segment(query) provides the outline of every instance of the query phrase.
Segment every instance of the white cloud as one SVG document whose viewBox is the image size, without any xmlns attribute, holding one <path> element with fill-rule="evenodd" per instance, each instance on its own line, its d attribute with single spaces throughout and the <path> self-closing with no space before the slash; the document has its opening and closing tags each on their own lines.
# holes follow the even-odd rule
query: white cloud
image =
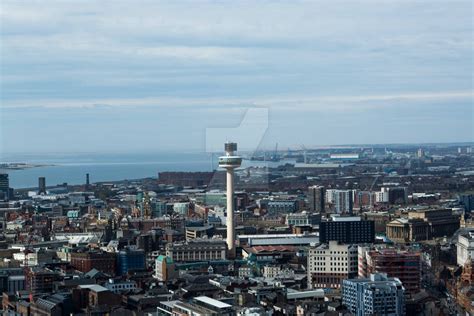
<svg viewBox="0 0 474 316">
<path fill-rule="evenodd" d="M 464 100 L 470 101 L 474 96 L 474 91 L 450 91 L 446 92 L 423 92 L 407 94 L 373 95 L 335 96 L 294 96 L 247 98 L 186 98 L 164 97 L 105 99 L 92 99 L 70 100 L 71 99 L 16 100 L 4 102 L 2 108 L 6 109 L 13 108 L 29 108 L 33 107 L 58 108 L 131 107 L 205 107 L 208 109 L 225 107 L 230 108 L 238 107 L 239 108 L 266 107 L 275 109 L 300 110 L 308 111 L 325 109 L 336 110 L 353 110 L 358 111 L 362 109 L 370 109 L 390 105 L 390 101 L 398 101 L 409 102 L 420 101 L 425 102 L 429 101 Z"/>
<path fill-rule="evenodd" d="M 189 108 L 220 115 L 233 114 L 249 107 L 266 107 L 279 113 L 284 121 L 291 113 L 296 123 L 319 117 L 318 133 L 324 133 L 326 117 L 337 114 L 351 113 L 344 124 L 355 124 L 379 109 L 385 109 L 395 123 L 406 114 L 392 109 L 399 106 L 429 109 L 441 104 L 445 110 L 450 106 L 460 106 L 465 113 L 472 102 L 472 1 L 353 0 L 329 0 L 284 2 L 266 1 L 213 1 L 185 2 L 171 1 L 86 1 L 0 0 L 0 78 L 2 87 L 0 110 L 11 113 L 27 111 L 29 107 L 39 109 L 52 108 L 48 113 L 66 112 L 71 109 L 105 107 L 117 108 L 184 108 L 178 113 L 186 116 Z M 16 123 L 14 127 L 36 126 L 39 121 L 33 118 Z M 372 136 L 371 127 L 361 126 L 360 131 Z M 418 132 L 414 129 L 404 131 L 406 136 Z M 441 132 L 433 131 L 433 136 L 443 136 Z M 61 117 L 67 123 L 75 118 Z M 290 131 L 288 137 L 292 140 L 296 135 Z"/>
</svg>

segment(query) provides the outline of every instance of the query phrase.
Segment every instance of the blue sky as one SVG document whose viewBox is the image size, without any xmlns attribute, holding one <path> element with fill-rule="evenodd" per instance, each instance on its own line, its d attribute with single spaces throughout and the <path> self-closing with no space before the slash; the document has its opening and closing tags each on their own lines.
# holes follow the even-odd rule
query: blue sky
<svg viewBox="0 0 474 316">
<path fill-rule="evenodd" d="M 473 141 L 473 12 L 472 1 L 215 1 L 184 2 L 166 1 L 4 1 L 0 3 L 1 61 L 0 152 L 98 152 L 193 149 L 206 150 L 206 128 L 237 126 L 250 107 L 268 109 L 268 127 L 259 144 L 263 148 L 272 148 L 277 141 L 281 148 L 356 143 L 399 143 Z M 254 137 L 253 128 L 242 128 L 239 133 Z M 230 129 L 228 139 L 235 138 Z"/>
</svg>

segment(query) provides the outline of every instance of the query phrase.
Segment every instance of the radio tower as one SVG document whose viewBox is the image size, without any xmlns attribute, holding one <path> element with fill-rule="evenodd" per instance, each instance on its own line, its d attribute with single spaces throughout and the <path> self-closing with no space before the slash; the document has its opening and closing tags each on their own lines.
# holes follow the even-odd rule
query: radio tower
<svg viewBox="0 0 474 316">
<path fill-rule="evenodd" d="M 227 142 L 225 145 L 225 156 L 219 157 L 219 167 L 226 169 L 226 184 L 227 210 L 226 208 L 227 215 L 227 219 L 226 223 L 227 229 L 227 236 L 228 258 L 235 258 L 235 239 L 234 216 L 234 169 L 241 166 L 242 158 L 238 156 L 234 155 L 234 153 L 237 149 L 237 143 Z"/>
</svg>

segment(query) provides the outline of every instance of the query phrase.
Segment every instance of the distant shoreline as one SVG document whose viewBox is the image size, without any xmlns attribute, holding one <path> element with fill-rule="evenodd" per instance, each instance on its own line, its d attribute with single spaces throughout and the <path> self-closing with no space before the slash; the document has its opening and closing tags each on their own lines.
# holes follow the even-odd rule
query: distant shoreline
<svg viewBox="0 0 474 316">
<path fill-rule="evenodd" d="M 22 163 L 0 163 L 0 170 L 22 170 L 34 168 L 49 167 L 56 166 L 53 164 L 40 164 Z"/>
</svg>

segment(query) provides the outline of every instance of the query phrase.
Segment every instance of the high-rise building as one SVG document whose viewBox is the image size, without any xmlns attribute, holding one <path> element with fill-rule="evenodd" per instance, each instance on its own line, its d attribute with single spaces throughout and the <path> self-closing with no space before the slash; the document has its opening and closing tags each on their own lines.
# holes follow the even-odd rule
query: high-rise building
<svg viewBox="0 0 474 316">
<path fill-rule="evenodd" d="M 360 217 L 352 216 L 333 216 L 329 219 L 321 222 L 319 229 L 320 240 L 322 243 L 326 243 L 332 240 L 338 241 L 342 243 L 373 243 L 375 239 L 375 226 L 373 221 L 363 221 Z"/>
<path fill-rule="evenodd" d="M 133 249 L 128 247 L 118 252 L 117 257 L 117 275 L 126 275 L 129 271 L 140 270 L 145 269 L 145 254 L 144 250 L 140 249 Z"/>
<path fill-rule="evenodd" d="M 474 194 L 463 194 L 459 196 L 459 202 L 464 208 L 466 212 L 469 212 L 474 210 Z"/>
<path fill-rule="evenodd" d="M 420 148 L 419 148 L 417 152 L 417 158 L 423 158 L 425 156 L 425 152 L 424 149 Z"/>
<path fill-rule="evenodd" d="M 389 203 L 394 204 L 406 204 L 408 201 L 407 188 L 405 187 L 391 187 L 389 188 L 388 189 L 388 199 Z"/>
<path fill-rule="evenodd" d="M 327 244 L 322 244 L 316 247 L 309 249 L 308 256 L 308 288 L 340 288 L 342 280 L 355 277 L 357 276 L 357 265 L 358 259 L 357 250 L 357 246 L 346 244 L 340 244 L 336 241 L 331 241 Z"/>
<path fill-rule="evenodd" d="M 309 207 L 311 211 L 316 212 L 323 213 L 325 210 L 325 189 L 323 186 L 313 185 L 315 186 L 310 186 L 308 189 L 308 201 Z"/>
<path fill-rule="evenodd" d="M 331 189 L 327 190 L 325 195 L 327 203 L 331 204 L 335 213 L 340 214 L 352 214 L 353 210 L 353 190 L 345 190 Z"/>
<path fill-rule="evenodd" d="M 0 200 L 8 200 L 10 197 L 9 179 L 9 175 L 5 173 L 1 173 L 0 176 Z"/>
<path fill-rule="evenodd" d="M 379 203 L 402 204 L 406 204 L 408 201 L 407 188 L 405 187 L 382 187 L 380 192 L 376 192 L 376 202 Z"/>
<path fill-rule="evenodd" d="M 46 194 L 46 181 L 45 177 L 39 177 L 38 180 L 38 194 Z"/>
<path fill-rule="evenodd" d="M 390 278 L 383 274 L 371 274 L 370 278 L 366 278 L 343 280 L 342 287 L 342 302 L 353 315 L 360 316 L 373 315 L 400 316 L 405 315 L 405 307 L 404 288 L 400 280 L 396 278 Z"/>
<path fill-rule="evenodd" d="M 388 203 L 389 201 L 389 194 L 387 188 L 382 188 L 382 190 L 378 192 L 375 192 L 375 199 L 376 203 Z"/>
<path fill-rule="evenodd" d="M 226 209 L 227 217 L 226 221 L 227 231 L 227 242 L 228 254 L 231 258 L 235 256 L 235 238 L 234 215 L 234 169 L 235 169 L 241 166 L 242 158 L 238 156 L 234 155 L 234 153 L 237 149 L 237 143 L 226 142 L 225 145 L 225 156 L 219 157 L 219 167 L 226 169 L 226 186 L 227 190 L 226 192 L 227 204 Z"/>
<path fill-rule="evenodd" d="M 341 190 L 336 193 L 334 204 L 336 213 L 341 214 L 352 214 L 353 210 L 353 194 L 352 190 Z"/>
<path fill-rule="evenodd" d="M 90 177 L 88 172 L 86 175 L 86 188 L 88 189 L 90 186 Z"/>
<path fill-rule="evenodd" d="M 372 208 L 375 204 L 376 200 L 376 196 L 375 192 L 369 191 L 357 191 L 354 195 L 354 205 L 358 207 L 359 208 Z"/>
<path fill-rule="evenodd" d="M 407 293 L 411 294 L 415 294 L 419 292 L 421 287 L 421 257 L 419 252 L 404 251 L 393 249 L 376 249 L 360 246 L 358 250 L 359 262 L 359 277 L 366 278 L 375 273 L 385 273 L 390 277 L 397 278 L 401 281 Z"/>
</svg>

